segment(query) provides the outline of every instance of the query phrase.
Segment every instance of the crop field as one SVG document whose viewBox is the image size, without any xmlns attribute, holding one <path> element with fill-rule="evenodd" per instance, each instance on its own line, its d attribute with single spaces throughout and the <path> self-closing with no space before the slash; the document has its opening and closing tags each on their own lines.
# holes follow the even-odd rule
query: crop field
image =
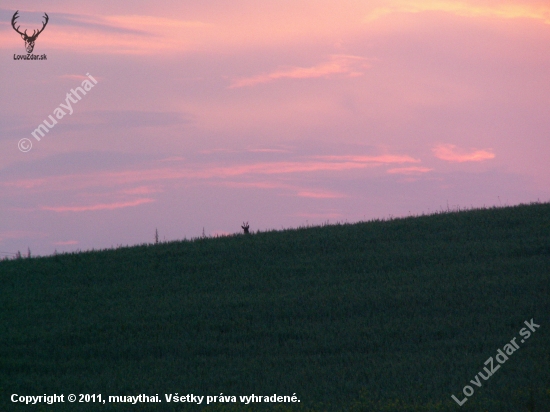
<svg viewBox="0 0 550 412">
<path fill-rule="evenodd" d="M 340 224 L 165 243 L 0 262 L 0 411 L 362 411 L 550 411 L 550 204 L 540 203 L 502 208 L 479 209 L 356 224 Z M 85 402 L 27 405 L 10 401 L 12 395 L 101 394 L 104 399 L 110 396 L 158 395 L 162 403 L 112 403 Z M 489 357 L 495 358 L 514 337 L 519 347 L 487 378 L 479 380 Z M 254 395 L 296 396 L 301 402 L 241 404 L 238 397 Z M 168 394 L 205 396 L 201 404 L 165 402 Z M 527 340 L 521 332 L 531 320 L 539 326 Z M 461 407 L 451 396 L 467 400 Z M 206 396 L 219 398 L 206 406 Z"/>
</svg>

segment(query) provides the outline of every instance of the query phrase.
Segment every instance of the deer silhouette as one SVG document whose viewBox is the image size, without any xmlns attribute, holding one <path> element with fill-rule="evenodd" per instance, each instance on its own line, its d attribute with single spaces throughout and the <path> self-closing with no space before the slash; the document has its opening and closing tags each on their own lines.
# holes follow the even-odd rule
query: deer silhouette
<svg viewBox="0 0 550 412">
<path fill-rule="evenodd" d="M 33 34 L 30 36 L 27 35 L 27 29 L 23 32 L 19 31 L 19 26 L 15 27 L 16 21 L 18 17 L 18 11 L 16 11 L 13 16 L 11 21 L 13 29 L 20 34 L 22 38 L 25 42 L 25 46 L 28 54 L 33 52 L 36 39 L 40 33 L 44 30 L 49 20 L 48 14 L 44 13 L 44 17 L 45 21 L 43 23 L 43 27 L 37 31 L 38 30 L 33 30 Z"/>
<path fill-rule="evenodd" d="M 243 228 L 244 234 L 250 234 L 249 231 L 249 226 L 248 222 L 244 223 L 243 221 L 243 225 L 241 226 L 242 230 Z"/>
</svg>

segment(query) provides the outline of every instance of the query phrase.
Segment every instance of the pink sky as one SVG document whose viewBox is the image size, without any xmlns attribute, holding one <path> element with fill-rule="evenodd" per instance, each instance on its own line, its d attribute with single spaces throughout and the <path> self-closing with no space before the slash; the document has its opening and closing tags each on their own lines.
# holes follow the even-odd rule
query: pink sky
<svg viewBox="0 0 550 412">
<path fill-rule="evenodd" d="M 117 1 L 97 6 L 97 2 L 5 1 L 0 6 L 1 101 L 0 111 L 0 256 L 29 248 L 35 254 L 150 243 L 157 228 L 162 241 L 210 235 L 240 232 L 241 221 L 249 221 L 252 231 L 340 221 L 348 222 L 434 212 L 449 207 L 467 208 L 550 200 L 550 4 L 546 1 L 396 1 L 318 0 L 165 2 Z M 64 102 L 67 94 L 87 79 L 87 72 L 98 82 L 39 142 L 30 134 Z M 47 54 L 47 61 L 15 61 L 13 55 L 26 54 L 23 40 L 11 27 L 11 18 L 18 9 L 20 29 L 39 29 L 45 11 L 50 21 L 36 41 L 34 54 Z M 20 139 L 29 139 L 33 149 L 24 153 L 17 148 Z"/>
</svg>

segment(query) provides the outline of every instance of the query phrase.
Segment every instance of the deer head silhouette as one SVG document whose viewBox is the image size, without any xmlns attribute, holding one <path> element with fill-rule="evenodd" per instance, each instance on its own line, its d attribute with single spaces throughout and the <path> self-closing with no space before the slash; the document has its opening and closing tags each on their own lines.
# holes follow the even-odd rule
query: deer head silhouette
<svg viewBox="0 0 550 412">
<path fill-rule="evenodd" d="M 244 223 L 243 221 L 243 225 L 241 226 L 242 230 L 243 228 L 244 234 L 249 234 L 249 226 L 248 222 Z"/>
<path fill-rule="evenodd" d="M 19 26 L 15 27 L 16 21 L 18 17 L 18 11 L 16 11 L 13 16 L 11 21 L 13 29 L 20 34 L 22 38 L 25 42 L 25 46 L 28 54 L 33 52 L 36 39 L 40 33 L 44 30 L 49 20 L 48 14 L 44 13 L 45 20 L 41 29 L 37 30 L 33 30 L 33 34 L 30 36 L 27 35 L 27 29 L 23 32 L 19 31 Z"/>
</svg>

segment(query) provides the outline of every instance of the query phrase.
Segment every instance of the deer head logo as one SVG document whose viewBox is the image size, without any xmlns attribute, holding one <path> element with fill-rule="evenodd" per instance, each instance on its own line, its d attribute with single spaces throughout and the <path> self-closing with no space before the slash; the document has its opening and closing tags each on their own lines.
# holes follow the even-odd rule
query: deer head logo
<svg viewBox="0 0 550 412">
<path fill-rule="evenodd" d="M 242 230 L 243 228 L 244 234 L 249 234 L 249 226 L 248 222 L 244 223 L 243 221 L 243 225 L 241 226 Z"/>
<path fill-rule="evenodd" d="M 33 35 L 29 36 L 27 34 L 27 29 L 23 32 L 19 31 L 19 26 L 15 27 L 16 21 L 18 17 L 18 11 L 16 11 L 13 16 L 11 21 L 13 29 L 20 34 L 22 38 L 25 42 L 26 49 L 29 54 L 33 52 L 34 47 L 36 39 L 41 32 L 43 31 L 47 24 L 49 19 L 48 15 L 44 12 L 44 17 L 45 21 L 43 22 L 43 26 L 39 31 L 33 30 Z"/>
</svg>

